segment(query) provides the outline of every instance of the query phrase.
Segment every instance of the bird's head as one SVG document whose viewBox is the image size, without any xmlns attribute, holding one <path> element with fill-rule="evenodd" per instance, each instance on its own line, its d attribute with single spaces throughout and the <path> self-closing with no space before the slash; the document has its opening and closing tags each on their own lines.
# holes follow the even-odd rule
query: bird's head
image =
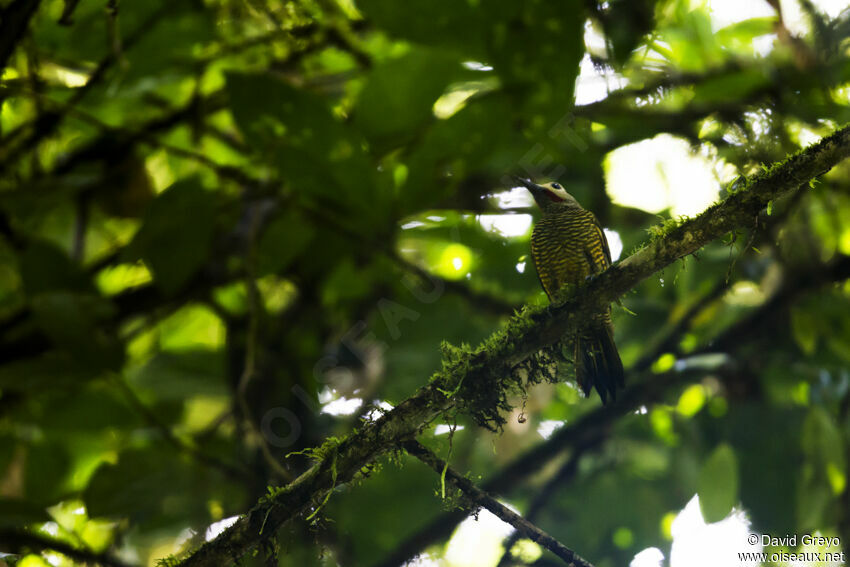
<svg viewBox="0 0 850 567">
<path fill-rule="evenodd" d="M 574 197 L 568 193 L 558 182 L 552 182 L 539 185 L 522 178 L 516 177 L 514 179 L 527 189 L 528 189 L 541 209 L 545 209 L 555 204 L 564 203 L 579 206 Z"/>
</svg>

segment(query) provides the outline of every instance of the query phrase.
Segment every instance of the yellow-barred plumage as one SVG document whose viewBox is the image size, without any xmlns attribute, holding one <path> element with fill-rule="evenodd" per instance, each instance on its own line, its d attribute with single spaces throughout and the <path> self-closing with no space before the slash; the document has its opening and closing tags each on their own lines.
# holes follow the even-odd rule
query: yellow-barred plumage
<svg viewBox="0 0 850 567">
<path fill-rule="evenodd" d="M 589 277 L 604 271 L 611 263 L 609 247 L 603 230 L 593 213 L 584 209 L 557 183 L 537 185 L 524 180 L 519 180 L 531 192 L 542 211 L 542 216 L 533 229 L 531 242 L 532 258 L 542 285 L 550 300 L 554 299 L 558 291 L 565 285 L 579 284 Z M 610 309 L 597 315 L 573 338 L 576 379 L 586 396 L 594 386 L 605 404 L 608 397 L 615 398 L 617 388 L 624 385 L 623 367 L 613 339 Z"/>
</svg>

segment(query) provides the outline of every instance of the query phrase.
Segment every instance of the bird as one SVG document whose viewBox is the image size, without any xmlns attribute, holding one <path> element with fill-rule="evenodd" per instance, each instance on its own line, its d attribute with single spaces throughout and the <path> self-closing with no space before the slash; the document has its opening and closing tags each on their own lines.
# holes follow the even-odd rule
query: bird
<svg viewBox="0 0 850 567">
<path fill-rule="evenodd" d="M 580 284 L 611 266 L 611 256 L 604 230 L 592 212 L 585 209 L 557 181 L 539 185 L 517 176 L 515 179 L 530 192 L 542 213 L 532 231 L 531 254 L 540 282 L 551 303 L 564 286 Z M 573 361 L 577 382 L 586 397 L 594 386 L 603 403 L 616 399 L 617 389 L 625 387 L 623 366 L 614 339 L 610 305 L 604 312 L 596 315 L 570 338 L 573 345 Z"/>
</svg>

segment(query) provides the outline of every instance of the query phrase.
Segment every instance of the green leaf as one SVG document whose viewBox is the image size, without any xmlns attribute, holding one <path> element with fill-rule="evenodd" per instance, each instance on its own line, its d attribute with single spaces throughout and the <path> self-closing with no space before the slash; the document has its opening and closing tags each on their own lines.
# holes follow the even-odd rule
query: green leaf
<svg viewBox="0 0 850 567">
<path fill-rule="evenodd" d="M 611 0 L 606 10 L 606 16 L 602 21 L 606 36 L 610 43 L 613 51 L 614 60 L 621 65 L 627 62 L 632 52 L 644 36 L 651 31 L 654 23 L 656 1 L 652 0 Z"/>
<path fill-rule="evenodd" d="M 757 37 L 774 33 L 777 20 L 776 16 L 768 17 L 753 18 L 735 23 L 720 29 L 715 32 L 715 37 L 719 43 L 729 45 L 752 44 L 752 40 Z"/>
<path fill-rule="evenodd" d="M 169 0 L 158 0 L 153 2 L 130 3 L 127 11 L 121 6 L 119 22 L 126 33 L 132 33 L 155 10 L 168 1 L 172 4 L 167 14 L 141 36 L 140 40 L 127 50 L 126 56 L 128 73 L 123 78 L 137 80 L 141 79 L 161 81 L 165 78 L 172 81 L 182 80 L 184 76 L 175 71 L 190 72 L 196 64 L 195 56 L 199 48 L 216 38 L 216 22 L 212 11 L 205 9 L 203 3 L 189 2 L 173 2 Z M 133 9 L 133 3 L 142 5 Z"/>
<path fill-rule="evenodd" d="M 392 0 L 358 0 L 357 6 L 374 24 L 392 34 L 417 43 L 455 50 L 468 57 L 484 57 L 486 28 L 479 11 L 474 8 L 471 2 L 452 0 L 409 0 L 403 3 Z M 412 19 L 411 14 L 417 14 Z"/>
<path fill-rule="evenodd" d="M 332 154 L 349 154 L 357 149 L 348 146 L 356 146 L 354 138 L 341 122 L 334 117 L 328 104 L 320 97 L 292 86 L 283 81 L 268 75 L 229 73 L 227 77 L 227 91 L 229 95 L 231 111 L 247 143 L 269 156 L 277 155 L 277 150 L 281 145 L 302 150 L 316 159 L 329 160 Z"/>
<path fill-rule="evenodd" d="M 525 98 L 528 107 L 546 114 L 547 130 L 568 113 L 572 107 L 575 81 L 579 71 L 579 64 L 584 53 L 583 28 L 586 16 L 583 3 L 578 0 L 564 0 L 556 2 L 521 2 L 509 3 L 510 9 L 504 8 L 502 14 L 490 13 L 492 37 L 488 44 L 490 56 L 488 60 L 506 85 L 520 85 L 531 90 Z"/>
<path fill-rule="evenodd" d="M 257 274 L 260 276 L 272 273 L 279 273 L 288 267 L 298 256 L 302 254 L 315 235 L 316 229 L 309 221 L 292 209 L 288 209 L 268 224 L 259 240 L 258 247 L 258 259 Z"/>
<path fill-rule="evenodd" d="M 415 48 L 402 57 L 388 61 L 374 69 L 360 94 L 354 110 L 354 116 L 357 124 L 379 153 L 410 140 L 422 124 L 433 117 L 432 106 L 451 81 L 460 76 L 462 69 L 457 59 L 442 53 Z"/>
<path fill-rule="evenodd" d="M 518 139 L 511 126 L 511 118 L 515 112 L 510 98 L 501 92 L 493 94 L 469 104 L 448 119 L 438 121 L 428 130 L 410 157 L 408 162 L 409 174 L 401 197 L 404 207 L 403 212 L 413 211 L 434 206 L 457 189 L 453 184 L 467 173 L 482 168 L 489 167 L 500 174 L 516 165 L 524 153 L 528 151 L 528 144 L 524 142 L 515 148 L 510 144 Z M 446 177 L 446 171 L 451 171 L 452 177 Z"/>
<path fill-rule="evenodd" d="M 155 284 L 167 294 L 175 294 L 191 279 L 206 262 L 211 251 L 215 225 L 215 208 L 214 195 L 201 187 L 197 179 L 191 178 L 174 184 L 156 198 L 145 216 L 143 224 L 128 247 L 127 255 L 142 258 L 155 276 Z"/>
<path fill-rule="evenodd" d="M 824 476 L 831 465 L 838 473 L 844 473 L 845 465 L 842 434 L 831 415 L 823 407 L 813 407 L 806 417 L 803 424 L 802 441 L 804 453 L 817 467 L 821 468 Z"/>
<path fill-rule="evenodd" d="M 760 68 L 749 68 L 743 70 L 718 76 L 704 80 L 694 88 L 694 97 L 693 102 L 697 104 L 705 104 L 723 102 L 737 102 L 769 83 L 769 79 Z"/>
<path fill-rule="evenodd" d="M 82 364 L 69 352 L 52 351 L 44 355 L 34 358 L 29 358 L 0 366 L 0 389 L 18 392 L 22 391 L 37 392 L 43 388 L 63 388 L 72 387 L 97 376 L 103 368 Z"/>
<path fill-rule="evenodd" d="M 27 525 L 47 522 L 53 519 L 47 512 L 44 506 L 39 504 L 19 499 L 10 499 L 0 498 L 0 526 L 18 528 Z"/>
<path fill-rule="evenodd" d="M 698 493 L 702 514 L 706 522 L 711 523 L 720 521 L 726 517 L 738 501 L 738 469 L 737 460 L 733 448 L 726 444 L 720 444 L 704 463 L 699 478 Z"/>
<path fill-rule="evenodd" d="M 275 170 L 295 188 L 298 196 L 326 214 L 333 213 L 341 224 L 349 224 L 359 230 L 374 230 L 376 223 L 387 223 L 391 181 L 387 174 L 377 178 L 376 171 L 362 149 L 367 145 L 361 134 L 334 116 L 327 101 L 318 96 L 270 76 L 232 73 L 227 75 L 227 89 L 234 118 L 245 139 L 267 165 Z"/>
<path fill-rule="evenodd" d="M 73 391 L 54 396 L 44 403 L 44 410 L 38 425 L 52 434 L 64 434 L 70 432 L 89 432 L 98 433 L 104 431 L 129 430 L 142 424 L 137 410 L 128 404 L 124 396 L 110 383 L 94 382 L 83 386 L 79 386 Z"/>
<path fill-rule="evenodd" d="M 70 464 L 68 449 L 64 444 L 54 440 L 31 444 L 26 453 L 24 477 L 24 493 L 30 501 L 46 505 L 53 504 L 65 495 L 66 488 L 65 483 L 69 470 Z"/>
<path fill-rule="evenodd" d="M 123 349 L 118 339 L 101 324 L 114 316 L 114 308 L 110 302 L 94 294 L 82 294 L 60 291 L 40 293 L 32 298 L 31 305 L 35 321 L 54 344 L 69 353 L 81 363 L 89 365 L 93 370 L 102 369 L 118 369 L 123 359 Z"/>
<path fill-rule="evenodd" d="M 232 488 L 207 469 L 201 468 L 182 459 L 176 453 L 152 449 L 131 449 L 121 454 L 116 464 L 103 464 L 95 471 L 83 495 L 90 517 L 101 516 L 113 518 L 127 518 L 144 531 L 160 527 L 203 523 L 210 521 L 206 504 L 207 499 Z"/>
<path fill-rule="evenodd" d="M 225 363 L 224 353 L 220 351 L 204 350 L 187 350 L 178 352 L 160 352 L 138 370 L 132 373 L 131 377 L 134 384 L 141 388 L 155 393 L 160 400 L 184 400 L 194 396 L 227 396 L 224 373 Z"/>
<path fill-rule="evenodd" d="M 88 277 L 78 265 L 72 262 L 66 252 L 50 242 L 34 239 L 20 255 L 20 271 L 25 291 L 30 295 L 57 290 L 95 291 Z"/>
<path fill-rule="evenodd" d="M 340 529 L 351 536 L 352 565 L 368 565 L 376 557 L 383 556 L 412 534 L 425 522 L 435 517 L 440 511 L 440 498 L 434 494 L 440 484 L 439 477 L 415 459 L 405 454 L 402 467 L 395 463 L 387 463 L 374 473 L 374 482 L 365 483 L 357 489 L 334 495 L 328 503 L 327 514 Z M 405 500 L 405 506 L 375 506 L 379 502 L 393 501 L 403 495 Z M 363 522 L 362 511 L 368 509 L 372 511 L 369 522 Z"/>
<path fill-rule="evenodd" d="M 796 307 L 792 307 L 791 312 L 791 330 L 795 341 L 803 353 L 810 355 L 814 354 L 817 345 L 818 331 L 818 322 L 816 318 L 816 314 L 810 309 L 805 309 Z"/>
</svg>

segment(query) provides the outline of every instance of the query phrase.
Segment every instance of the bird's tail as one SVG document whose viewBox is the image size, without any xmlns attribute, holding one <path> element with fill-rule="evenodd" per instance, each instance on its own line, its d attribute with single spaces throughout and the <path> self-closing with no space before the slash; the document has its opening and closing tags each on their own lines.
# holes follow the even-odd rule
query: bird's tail
<svg viewBox="0 0 850 567">
<path fill-rule="evenodd" d="M 616 392 L 618 388 L 624 387 L 624 369 L 613 337 L 611 325 L 600 322 L 583 331 L 576 337 L 574 357 L 576 377 L 579 385 L 586 396 L 594 386 L 599 394 L 603 404 L 607 403 L 609 393 L 612 400 L 616 399 Z"/>
</svg>

